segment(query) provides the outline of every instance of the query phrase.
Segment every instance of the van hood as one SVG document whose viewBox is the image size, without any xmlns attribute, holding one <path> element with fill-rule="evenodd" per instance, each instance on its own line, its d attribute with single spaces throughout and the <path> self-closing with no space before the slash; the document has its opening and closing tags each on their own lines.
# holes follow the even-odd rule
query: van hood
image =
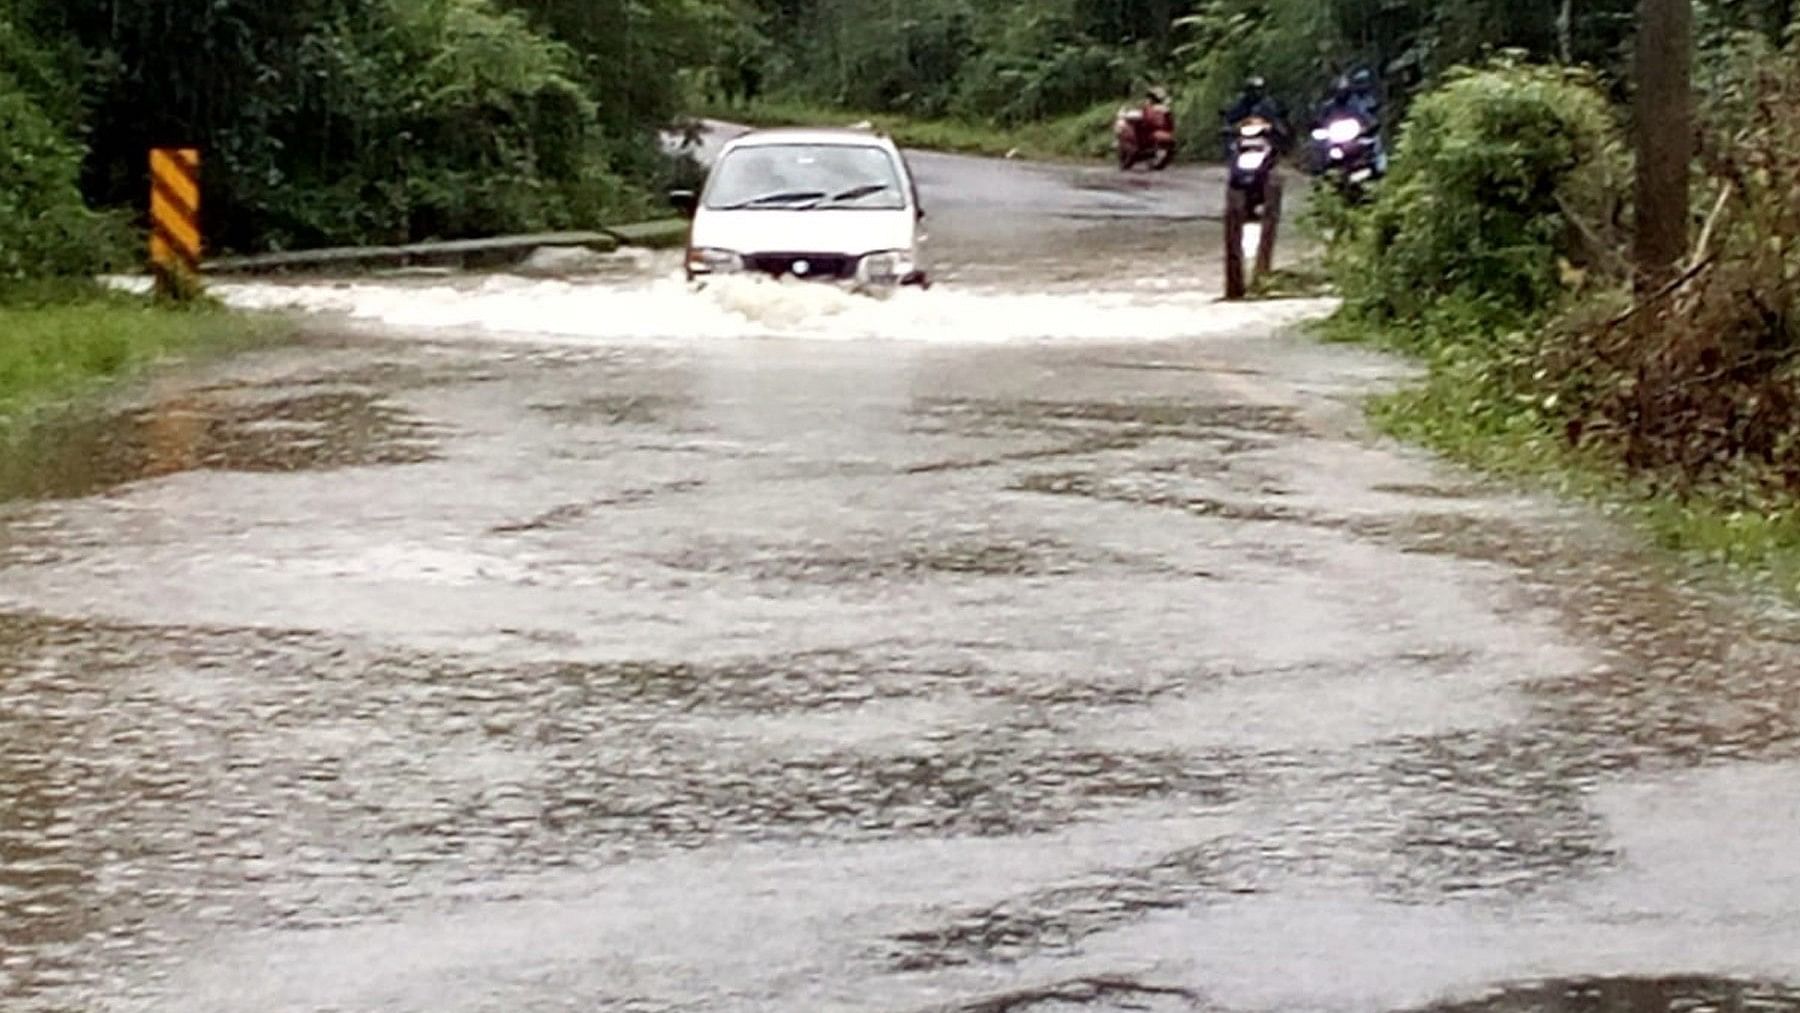
<svg viewBox="0 0 1800 1013">
<path fill-rule="evenodd" d="M 702 209 L 694 222 L 691 247 L 721 249 L 744 255 L 779 253 L 840 254 L 858 257 L 871 253 L 892 250 L 911 251 L 915 244 L 915 218 L 912 210 L 758 210 L 726 211 Z"/>
</svg>

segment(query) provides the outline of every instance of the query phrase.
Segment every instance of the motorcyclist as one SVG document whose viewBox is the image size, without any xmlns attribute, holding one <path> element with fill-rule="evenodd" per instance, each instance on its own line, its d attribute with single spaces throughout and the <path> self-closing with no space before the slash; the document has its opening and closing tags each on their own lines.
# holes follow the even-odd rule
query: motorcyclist
<svg viewBox="0 0 1800 1013">
<path fill-rule="evenodd" d="M 1374 73 L 1366 68 L 1359 68 L 1334 82 L 1332 94 L 1322 105 L 1321 112 L 1336 112 L 1342 114 L 1355 115 L 1367 121 L 1379 124 L 1382 106 L 1378 85 Z"/>
<path fill-rule="evenodd" d="M 1228 159 L 1235 140 L 1237 129 L 1245 120 L 1261 117 L 1271 123 L 1274 142 L 1278 150 L 1285 150 L 1289 137 L 1285 110 L 1279 102 L 1269 94 L 1266 80 L 1260 76 L 1252 76 L 1246 80 L 1242 91 L 1235 101 L 1221 112 L 1225 128 L 1225 140 Z"/>
<path fill-rule="evenodd" d="M 1165 132 L 1172 136 L 1175 131 L 1175 120 L 1168 91 L 1158 85 L 1149 89 L 1143 109 L 1142 128 L 1147 138 L 1153 138 L 1158 132 Z"/>
<path fill-rule="evenodd" d="M 1322 127 L 1342 118 L 1354 118 L 1363 123 L 1366 133 L 1371 136 L 1374 154 L 1373 166 L 1378 176 L 1385 176 L 1388 165 L 1388 157 L 1381 133 L 1382 104 L 1375 75 L 1366 68 L 1359 68 L 1351 73 L 1340 77 L 1334 83 L 1331 95 L 1319 106 L 1316 120 Z"/>
</svg>

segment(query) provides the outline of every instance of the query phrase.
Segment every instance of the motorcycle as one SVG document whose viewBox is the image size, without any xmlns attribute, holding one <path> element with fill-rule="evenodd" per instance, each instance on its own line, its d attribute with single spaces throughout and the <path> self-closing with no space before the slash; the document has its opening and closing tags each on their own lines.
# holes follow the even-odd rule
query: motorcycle
<svg viewBox="0 0 1800 1013">
<path fill-rule="evenodd" d="M 1332 181 L 1346 200 L 1353 204 L 1362 202 L 1367 198 L 1369 187 L 1382 176 L 1381 151 L 1378 125 L 1363 117 L 1351 114 L 1335 115 L 1312 132 L 1315 148 L 1314 162 L 1319 174 Z"/>
<path fill-rule="evenodd" d="M 1251 278 L 1246 276 L 1246 260 L 1252 260 L 1256 276 L 1272 270 L 1282 202 L 1282 189 L 1278 173 L 1279 154 L 1273 122 L 1254 116 L 1237 125 L 1231 133 L 1227 178 L 1228 184 L 1225 223 L 1225 298 L 1238 300 L 1246 296 Z"/>
<path fill-rule="evenodd" d="M 1114 123 L 1115 141 L 1120 169 L 1127 171 L 1146 161 L 1154 172 L 1164 170 L 1172 164 L 1176 151 L 1175 133 L 1166 127 L 1153 123 L 1143 108 L 1126 107 L 1121 109 Z"/>
</svg>

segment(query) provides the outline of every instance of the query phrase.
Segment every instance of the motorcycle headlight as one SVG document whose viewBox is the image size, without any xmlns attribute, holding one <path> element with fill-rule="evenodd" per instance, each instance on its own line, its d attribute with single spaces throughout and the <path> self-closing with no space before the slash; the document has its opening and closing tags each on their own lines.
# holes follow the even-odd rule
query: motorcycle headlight
<svg viewBox="0 0 1800 1013">
<path fill-rule="evenodd" d="M 904 251 L 884 251 L 863 256 L 856 270 L 856 281 L 861 284 L 900 284 L 915 272 L 915 265 L 911 254 Z"/>
<path fill-rule="evenodd" d="M 1356 119 L 1347 118 L 1332 121 L 1327 128 L 1327 137 L 1332 143 L 1341 145 L 1351 143 L 1361 138 L 1363 131 L 1362 123 Z"/>
<path fill-rule="evenodd" d="M 714 248 L 697 248 L 689 251 L 687 262 L 688 270 L 695 274 L 731 274 L 743 271 L 745 266 L 742 256 L 732 251 Z"/>
<path fill-rule="evenodd" d="M 1268 159 L 1270 153 L 1266 150 L 1257 149 L 1244 151 L 1237 156 L 1237 167 L 1246 171 L 1260 170 Z"/>
</svg>

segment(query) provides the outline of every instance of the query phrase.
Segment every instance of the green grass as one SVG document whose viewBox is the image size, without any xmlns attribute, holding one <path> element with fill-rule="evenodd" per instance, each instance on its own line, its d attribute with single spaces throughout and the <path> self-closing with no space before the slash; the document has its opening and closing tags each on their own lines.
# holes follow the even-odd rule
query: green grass
<svg viewBox="0 0 1800 1013">
<path fill-rule="evenodd" d="M 1257 275 L 1251 283 L 1249 294 L 1252 299 L 1259 300 L 1305 299 L 1326 297 L 1335 293 L 1330 278 L 1321 263 L 1315 259 L 1306 259 L 1287 267 L 1277 268 L 1270 272 Z"/>
<path fill-rule="evenodd" d="M 240 347 L 273 336 L 279 325 L 204 305 L 191 308 L 159 308 L 140 298 L 102 292 L 86 285 L 8 294 L 0 304 L 0 427 L 5 427 L 41 407 L 86 393 L 168 359 Z"/>
<path fill-rule="evenodd" d="M 1752 475 L 1740 484 L 1716 483 L 1678 493 L 1595 451 L 1575 449 L 1562 434 L 1557 419 L 1529 401 L 1502 392 L 1475 358 L 1439 353 L 1428 357 L 1428 378 L 1401 391 L 1372 399 L 1368 410 L 1373 421 L 1386 434 L 1433 449 L 1450 460 L 1528 487 L 1591 502 L 1634 524 L 1659 547 L 1765 585 L 1790 598 L 1800 601 L 1800 500 L 1770 496 L 1758 489 Z M 1401 351 L 1417 351 L 1417 346 L 1385 335 L 1362 333 L 1340 323 L 1328 326 L 1323 333 L 1330 340 L 1359 340 Z"/>
<path fill-rule="evenodd" d="M 1038 160 L 1081 160 L 1109 158 L 1112 144 L 1111 125 L 1121 102 L 1098 105 L 1082 113 L 1043 122 L 1010 127 L 956 119 L 924 119 L 898 114 L 858 112 L 798 101 L 763 101 L 745 105 L 707 109 L 706 116 L 756 127 L 801 126 L 841 126 L 868 122 L 907 148 L 998 157 L 1010 156 Z"/>
</svg>

